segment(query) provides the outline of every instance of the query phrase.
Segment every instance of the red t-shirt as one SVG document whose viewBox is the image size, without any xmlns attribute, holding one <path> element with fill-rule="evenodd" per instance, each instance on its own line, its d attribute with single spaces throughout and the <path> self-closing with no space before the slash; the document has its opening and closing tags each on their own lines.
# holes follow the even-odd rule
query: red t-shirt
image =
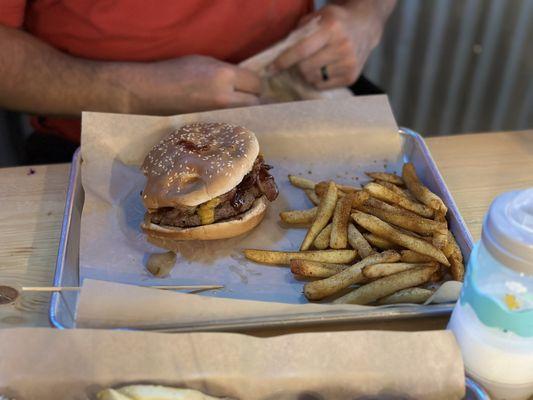
<svg viewBox="0 0 533 400">
<path fill-rule="evenodd" d="M 79 57 L 95 60 L 120 61 L 154 61 L 194 54 L 211 56 L 221 60 L 236 63 L 253 55 L 286 36 L 294 28 L 301 17 L 312 11 L 313 0 L 159 0 L 155 1 L 137 0 L 0 0 L 0 24 L 23 29 L 60 50 Z M 73 141 L 79 141 L 80 121 L 41 117 L 32 119 L 35 127 L 40 132 L 57 133 Z"/>
</svg>

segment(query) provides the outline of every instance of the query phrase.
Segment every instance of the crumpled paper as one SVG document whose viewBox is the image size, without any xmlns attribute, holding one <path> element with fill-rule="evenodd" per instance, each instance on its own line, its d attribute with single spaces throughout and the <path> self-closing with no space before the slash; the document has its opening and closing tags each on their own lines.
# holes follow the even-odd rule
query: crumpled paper
<svg viewBox="0 0 533 400">
<path fill-rule="evenodd" d="M 347 88 L 342 88 L 320 91 L 305 81 L 299 72 L 295 67 L 273 74 L 268 69 L 272 62 L 287 49 L 300 41 L 316 32 L 319 27 L 320 17 L 315 17 L 305 25 L 289 34 L 286 38 L 268 49 L 242 62 L 239 66 L 259 73 L 263 81 L 262 93 L 260 98 L 261 102 L 265 104 L 270 103 L 303 100 L 328 99 L 348 97 L 353 95 Z"/>
</svg>

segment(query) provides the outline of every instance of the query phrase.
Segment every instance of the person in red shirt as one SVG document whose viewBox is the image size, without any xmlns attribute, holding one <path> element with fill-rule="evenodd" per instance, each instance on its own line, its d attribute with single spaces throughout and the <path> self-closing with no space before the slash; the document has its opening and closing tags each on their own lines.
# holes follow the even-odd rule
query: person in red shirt
<svg viewBox="0 0 533 400">
<path fill-rule="evenodd" d="M 320 29 L 281 54 L 271 67 L 275 70 L 282 70 L 296 65 L 305 79 L 319 89 L 327 89 L 349 85 L 356 81 L 370 52 L 379 42 L 386 19 L 394 7 L 395 0 L 341 0 L 314 12 L 312 0 L 159 0 L 153 3 L 142 0 L 0 0 L 0 107 L 32 114 L 32 124 L 36 132 L 29 140 L 30 161 L 42 162 L 67 161 L 80 141 L 80 115 L 82 111 L 167 115 L 258 104 L 260 80 L 256 73 L 240 68 L 236 64 L 274 44 L 313 16 L 321 14 Z"/>
</svg>

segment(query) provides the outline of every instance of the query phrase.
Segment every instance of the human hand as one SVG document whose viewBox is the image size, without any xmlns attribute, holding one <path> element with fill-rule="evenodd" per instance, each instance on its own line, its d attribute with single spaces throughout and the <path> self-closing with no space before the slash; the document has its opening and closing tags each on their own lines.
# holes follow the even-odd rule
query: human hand
<svg viewBox="0 0 533 400">
<path fill-rule="evenodd" d="M 220 61 L 210 57 L 193 55 L 160 62 L 137 64 L 127 63 L 124 83 L 127 87 L 130 94 L 128 112 L 165 115 L 253 105 L 259 104 L 258 95 L 261 89 L 261 82 L 259 76 L 255 73 L 231 64 Z"/>
<path fill-rule="evenodd" d="M 371 51 L 379 43 L 386 18 L 392 9 L 394 2 L 390 2 L 390 7 L 382 8 L 380 2 L 355 1 L 350 4 L 340 6 L 336 5 L 329 5 L 303 18 L 300 25 L 304 24 L 316 16 L 320 16 L 319 29 L 314 33 L 283 52 L 274 62 L 272 66 L 275 72 L 296 66 L 306 81 L 321 90 L 352 85 L 358 77 Z"/>
</svg>

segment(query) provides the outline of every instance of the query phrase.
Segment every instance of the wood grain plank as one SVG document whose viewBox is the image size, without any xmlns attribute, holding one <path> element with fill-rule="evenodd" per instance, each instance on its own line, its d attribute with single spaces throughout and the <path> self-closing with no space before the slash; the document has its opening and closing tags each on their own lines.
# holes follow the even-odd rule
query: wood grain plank
<svg viewBox="0 0 533 400">
<path fill-rule="evenodd" d="M 51 285 L 57 252 L 68 179 L 69 164 L 0 169 L 0 242 L 0 285 L 19 286 Z M 21 296 L 15 305 L 0 306 L 0 327 L 29 326 L 48 326 L 47 311 L 50 295 L 41 293 L 28 293 Z"/>
<path fill-rule="evenodd" d="M 457 204 L 459 209 L 475 240 L 479 240 L 483 218 L 491 202 L 498 194 L 508 191 L 533 187 L 533 130 L 502 133 L 474 134 L 465 135 L 440 137 L 427 139 L 428 146 Z"/>
</svg>

